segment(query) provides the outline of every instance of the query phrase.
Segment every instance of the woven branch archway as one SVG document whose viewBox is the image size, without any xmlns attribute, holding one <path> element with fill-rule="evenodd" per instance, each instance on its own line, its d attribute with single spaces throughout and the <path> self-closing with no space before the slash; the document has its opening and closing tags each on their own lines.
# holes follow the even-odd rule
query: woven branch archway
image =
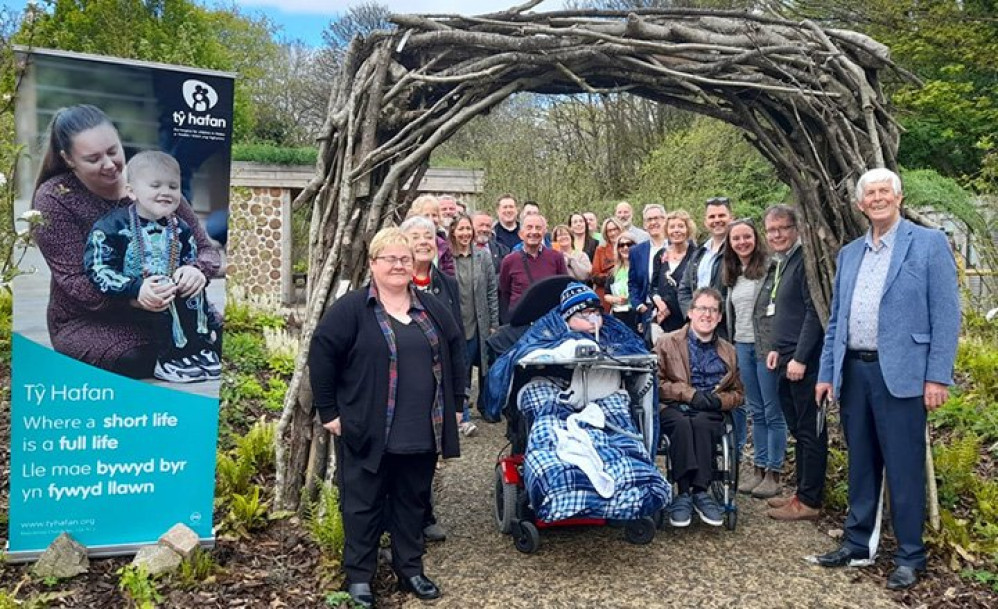
<svg viewBox="0 0 998 609">
<path fill-rule="evenodd" d="M 573 11 L 526 13 L 538 0 L 506 12 L 473 17 L 396 15 L 390 19 L 399 29 L 355 39 L 346 54 L 341 76 L 332 93 L 321 139 L 317 175 L 295 203 L 312 206 L 307 313 L 300 356 L 279 427 L 278 504 L 285 509 L 297 508 L 303 487 L 310 490 L 324 478 L 331 458 L 327 436 L 313 419 L 304 352 L 316 323 L 343 279 L 356 283 L 365 275 L 365 242 L 408 202 L 402 186 L 425 171 L 431 152 L 473 118 L 520 91 L 552 94 L 625 92 L 725 121 L 742 129 L 750 142 L 775 166 L 781 179 L 790 185 L 802 216 L 802 235 L 808 250 L 808 273 L 816 306 L 826 318 L 835 251 L 863 229 L 850 192 L 857 177 L 869 167 L 896 167 L 898 129 L 887 110 L 878 73 L 891 65 L 887 47 L 859 33 L 741 13 L 695 10 Z"/>
</svg>

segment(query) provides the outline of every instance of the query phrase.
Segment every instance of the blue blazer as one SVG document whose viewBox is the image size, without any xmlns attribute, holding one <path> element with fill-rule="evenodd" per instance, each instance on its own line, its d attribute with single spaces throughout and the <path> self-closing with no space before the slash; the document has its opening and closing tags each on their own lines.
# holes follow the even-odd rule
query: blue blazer
<svg viewBox="0 0 998 609">
<path fill-rule="evenodd" d="M 955 261 L 945 236 L 941 231 L 928 229 L 901 218 L 879 308 L 877 345 L 882 376 L 891 395 L 899 399 L 923 396 L 925 381 L 953 385 L 953 371 L 961 319 L 959 294 Z M 840 396 L 843 365 L 847 344 L 849 317 L 857 275 L 865 252 L 865 236 L 845 245 L 839 252 L 829 321 L 822 352 L 818 381 L 832 383 L 836 399 Z"/>
<path fill-rule="evenodd" d="M 649 265 L 650 249 L 652 245 L 650 241 L 644 241 L 631 247 L 629 254 L 628 289 L 628 298 L 633 309 L 642 304 L 646 304 L 651 294 L 651 287 L 649 279 L 650 271 Z"/>
</svg>

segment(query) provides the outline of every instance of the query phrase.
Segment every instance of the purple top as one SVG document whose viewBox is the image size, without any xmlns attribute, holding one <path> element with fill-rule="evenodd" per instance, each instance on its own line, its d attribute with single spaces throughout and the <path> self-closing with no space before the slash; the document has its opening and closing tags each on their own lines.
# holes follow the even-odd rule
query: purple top
<svg viewBox="0 0 998 609">
<path fill-rule="evenodd" d="M 505 310 L 511 312 L 523 294 L 533 283 L 550 276 L 568 274 L 565 258 L 561 253 L 547 247 L 542 247 L 537 257 L 527 255 L 523 250 L 513 251 L 503 259 L 500 268 L 498 287 L 500 298 L 506 305 Z"/>
<path fill-rule="evenodd" d="M 47 321 L 53 349 L 68 356 L 105 369 L 111 368 L 119 357 L 131 349 L 154 342 L 150 325 L 140 323 L 141 315 L 124 314 L 139 311 L 126 302 L 117 301 L 100 292 L 89 280 L 83 264 L 87 236 L 96 221 L 113 209 L 131 204 L 131 199 L 126 198 L 116 201 L 106 200 L 88 190 L 73 173 L 53 177 L 41 185 L 35 192 L 33 207 L 42 214 L 43 223 L 33 231 L 36 242 L 50 269 L 51 277 Z M 198 250 L 197 266 L 209 280 L 218 274 L 220 259 L 191 208 L 185 201 L 177 210 L 177 215 L 192 227 Z"/>
</svg>

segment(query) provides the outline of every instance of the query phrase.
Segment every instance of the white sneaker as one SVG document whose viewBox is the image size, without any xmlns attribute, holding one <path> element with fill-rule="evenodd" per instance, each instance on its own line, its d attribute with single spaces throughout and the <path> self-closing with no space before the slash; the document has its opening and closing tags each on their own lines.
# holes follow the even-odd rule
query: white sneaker
<svg viewBox="0 0 998 609">
<path fill-rule="evenodd" d="M 460 424 L 459 429 L 462 435 L 469 437 L 474 435 L 477 430 L 477 426 L 473 422 L 469 421 L 465 421 Z"/>
<path fill-rule="evenodd" d="M 201 382 L 207 380 L 208 376 L 206 372 L 193 361 L 189 358 L 184 357 L 174 360 L 157 360 L 154 370 L 154 377 L 161 380 L 173 383 L 188 383 Z"/>
<path fill-rule="evenodd" d="M 221 372 L 221 364 L 219 356 L 215 351 L 208 349 L 204 349 L 190 358 L 213 379 L 219 377 Z"/>
</svg>

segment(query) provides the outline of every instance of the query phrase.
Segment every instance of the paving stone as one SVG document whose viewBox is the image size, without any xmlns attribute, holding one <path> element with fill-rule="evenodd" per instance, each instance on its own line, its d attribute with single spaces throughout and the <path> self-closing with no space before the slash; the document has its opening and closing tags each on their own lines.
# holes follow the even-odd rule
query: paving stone
<svg viewBox="0 0 998 609">
<path fill-rule="evenodd" d="M 49 546 L 43 553 L 32 569 L 33 574 L 40 578 L 54 577 L 61 579 L 68 579 L 87 572 L 89 568 L 89 562 L 86 548 L 73 539 L 68 533 L 61 533 Z"/>
</svg>

